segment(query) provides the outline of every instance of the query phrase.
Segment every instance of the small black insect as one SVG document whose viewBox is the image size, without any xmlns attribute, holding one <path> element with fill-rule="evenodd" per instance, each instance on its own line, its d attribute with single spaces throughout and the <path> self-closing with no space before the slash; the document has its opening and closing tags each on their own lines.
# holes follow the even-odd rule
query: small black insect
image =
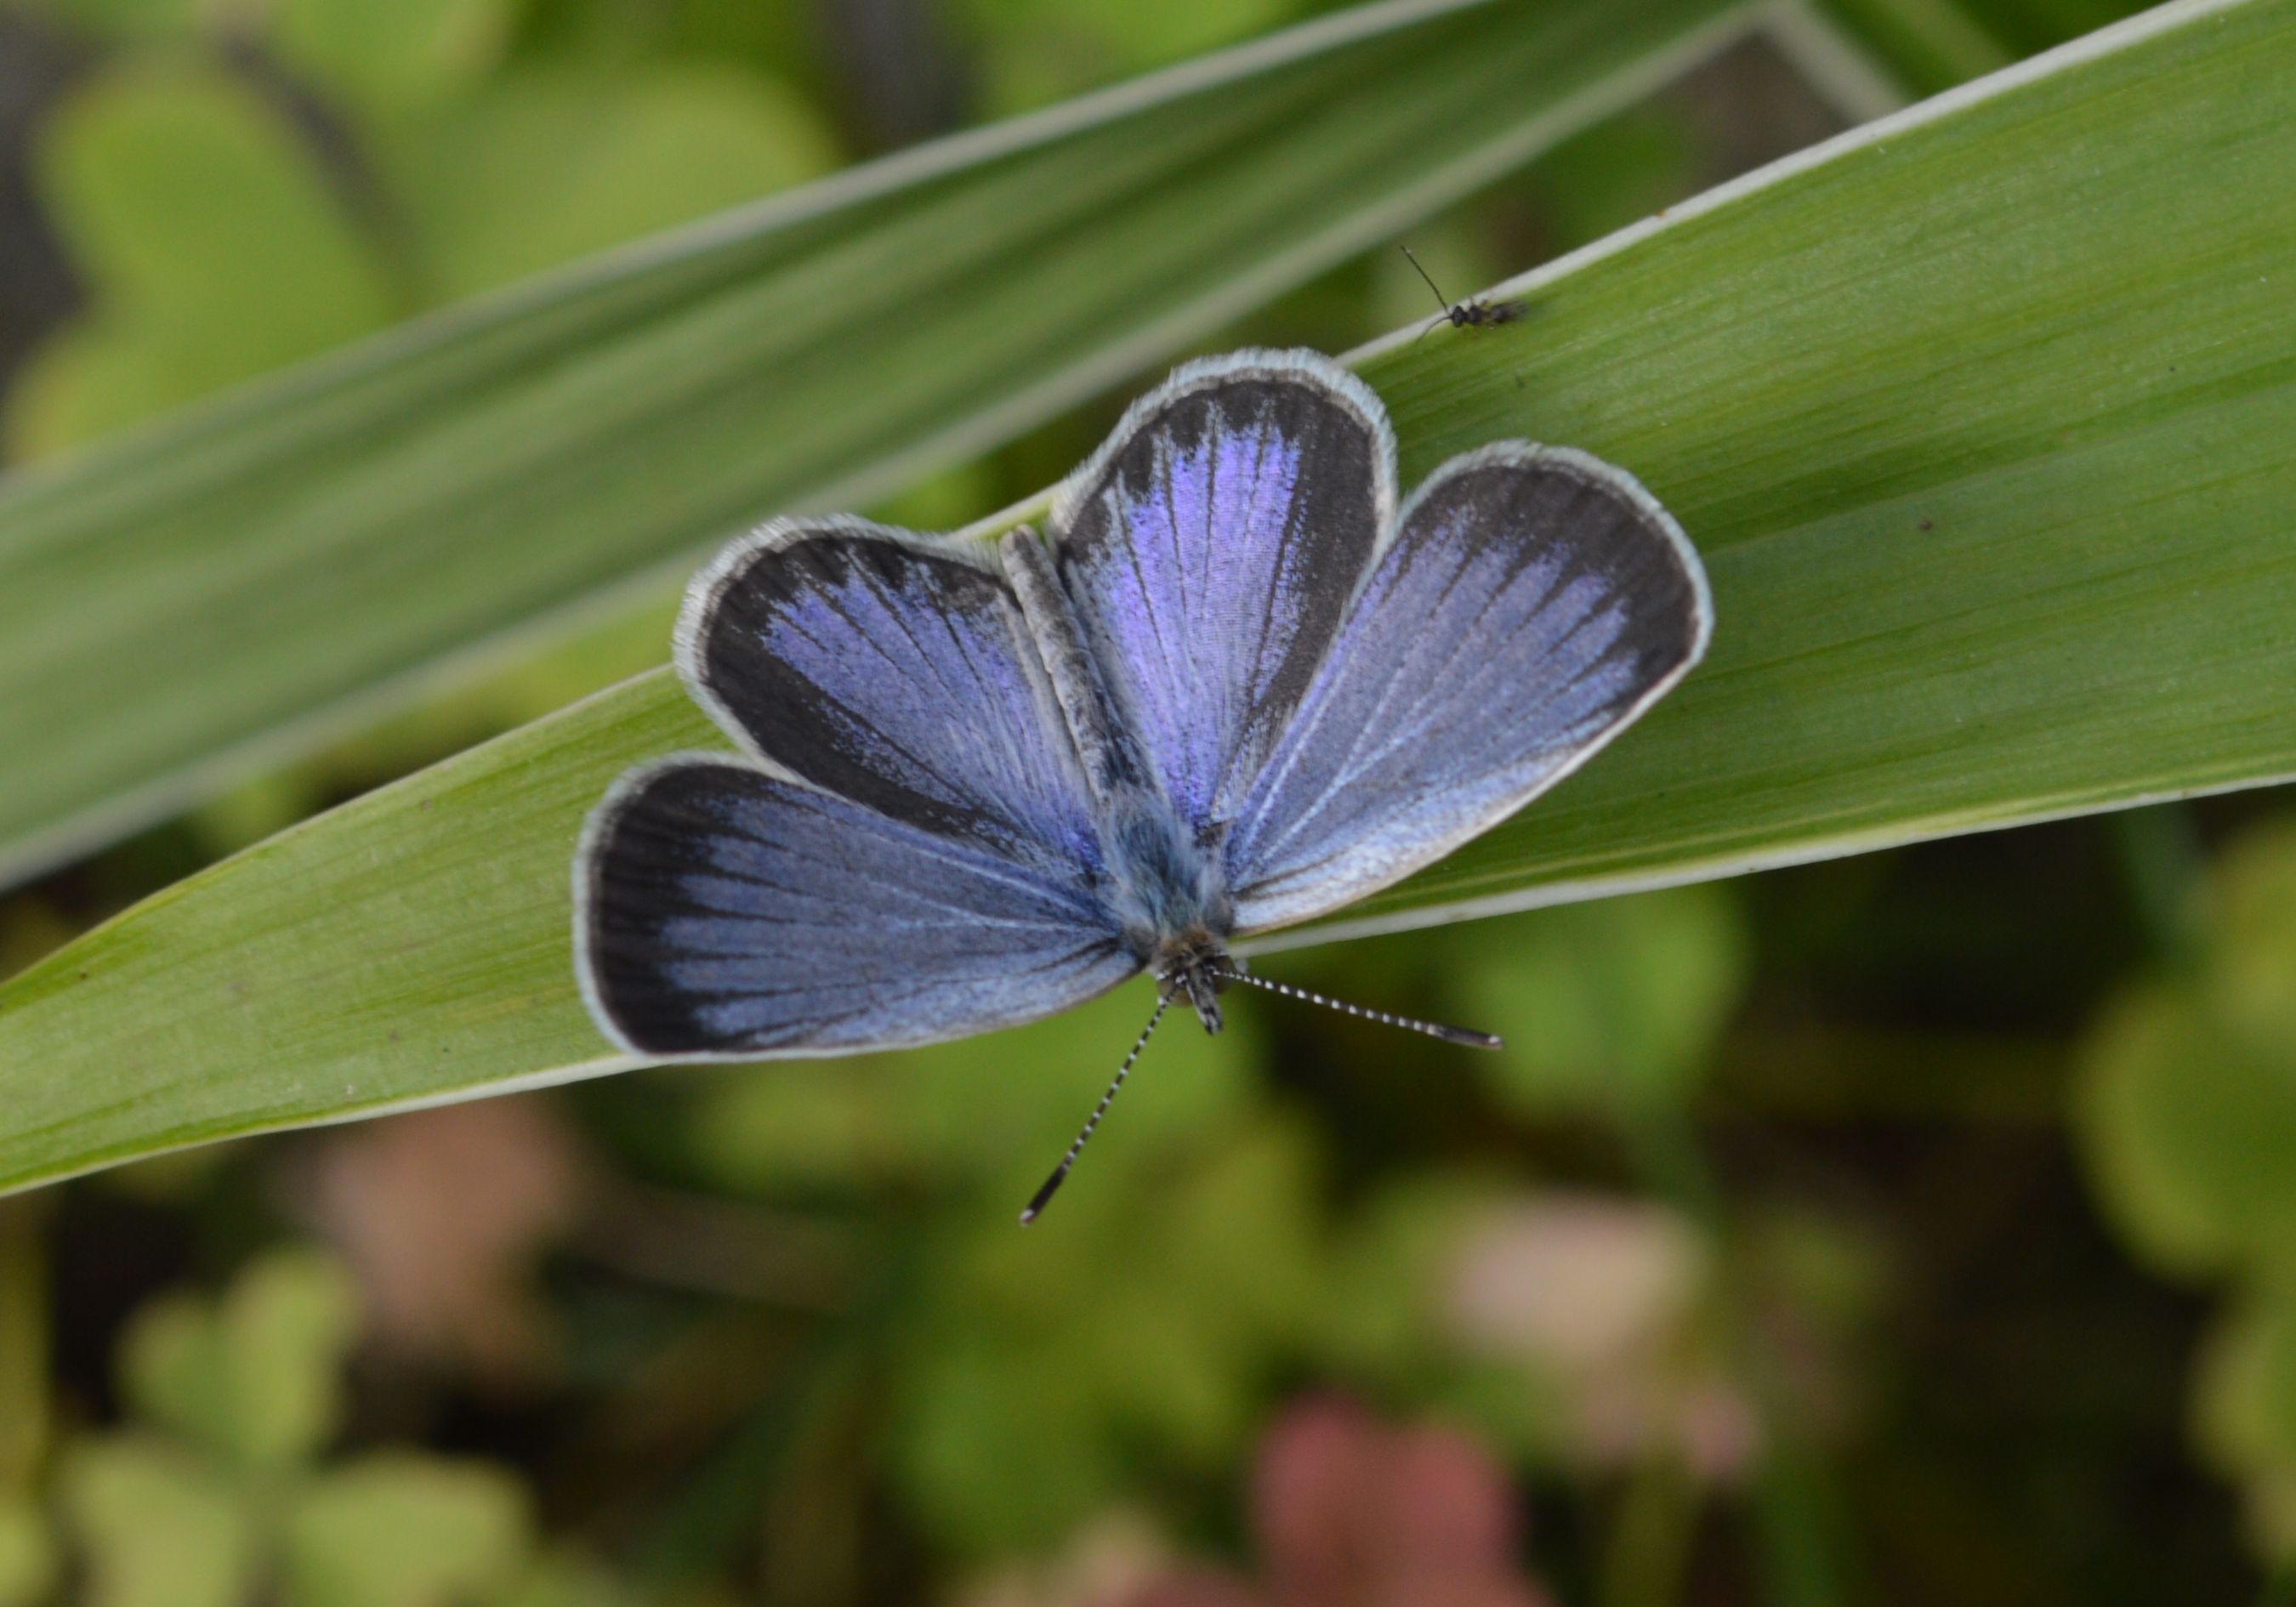
<svg viewBox="0 0 2296 1607">
<path fill-rule="evenodd" d="M 1464 303 L 1451 303 L 1406 246 L 1399 248 L 1437 298 L 1443 309 L 1414 342 L 1447 321 L 1455 327 L 1491 327 L 1517 321 L 1525 316 L 1529 309 L 1527 301 L 1513 299 L 1496 301 L 1472 299 Z"/>
</svg>

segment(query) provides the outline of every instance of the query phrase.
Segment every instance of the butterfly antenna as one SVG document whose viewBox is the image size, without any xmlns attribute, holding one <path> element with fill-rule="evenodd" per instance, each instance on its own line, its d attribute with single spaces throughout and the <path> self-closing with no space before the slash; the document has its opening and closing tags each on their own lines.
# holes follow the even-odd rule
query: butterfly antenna
<svg viewBox="0 0 2296 1607">
<path fill-rule="evenodd" d="M 1078 1158 L 1118 1095 L 1175 996 L 1163 992 L 1141 1034 L 1123 1061 L 1104 1095 L 1054 1170 L 1037 1192 L 1019 1218 L 1024 1226 L 1036 1221 L 1066 1178 Z"/>
<path fill-rule="evenodd" d="M 1226 980 L 1263 988 L 1290 998 L 1316 1004 L 1347 1014 L 1421 1033 L 1456 1045 L 1493 1050 L 1504 1047 L 1504 1040 L 1499 1036 L 1360 1006 L 1309 990 L 1229 968 L 1218 973 Z"/>
</svg>

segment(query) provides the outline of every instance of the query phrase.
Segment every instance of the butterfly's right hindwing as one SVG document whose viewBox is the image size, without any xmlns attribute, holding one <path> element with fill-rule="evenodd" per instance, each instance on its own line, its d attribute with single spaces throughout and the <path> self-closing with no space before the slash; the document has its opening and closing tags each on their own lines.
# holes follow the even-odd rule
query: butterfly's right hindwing
<svg viewBox="0 0 2296 1607">
<path fill-rule="evenodd" d="M 1360 898 L 1431 863 L 1496 824 L 1583 763 L 1671 687 L 1703 654 L 1712 619 L 1704 572 L 1677 524 L 1629 474 L 1578 451 L 1503 442 L 1451 460 L 1414 495 L 1313 685 L 1237 817 L 1225 847 L 1240 931 L 1301 921 Z"/>
</svg>

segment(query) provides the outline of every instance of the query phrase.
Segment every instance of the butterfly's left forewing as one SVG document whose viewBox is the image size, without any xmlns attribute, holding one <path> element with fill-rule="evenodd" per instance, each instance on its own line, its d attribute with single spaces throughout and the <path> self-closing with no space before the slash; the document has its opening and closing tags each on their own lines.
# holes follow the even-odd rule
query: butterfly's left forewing
<svg viewBox="0 0 2296 1607">
<path fill-rule="evenodd" d="M 1225 846 L 1239 931 L 1301 921 L 1359 898 L 1435 860 L 1506 817 L 1587 759 L 1674 685 L 1703 653 L 1712 618 L 1703 571 L 1677 524 L 1628 474 L 1579 452 L 1504 442 L 1452 460 L 1414 496 L 1314 683 L 1239 811 Z"/>
<path fill-rule="evenodd" d="M 733 545 L 695 580 L 677 635 L 678 666 L 698 699 L 754 757 L 671 760 L 627 776 L 593 816 L 576 864 L 578 968 L 594 1017 L 623 1046 L 645 1055 L 709 1058 L 840 1052 L 923 1043 L 1017 1023 L 1074 1004 L 1137 972 L 1100 889 L 1100 846 L 1084 778 L 1019 605 L 991 557 L 979 550 L 842 518 L 778 522 Z"/>
<path fill-rule="evenodd" d="M 1026 859 L 1095 864 L 1100 854 L 1089 797 L 1036 648 L 1012 590 L 987 549 L 841 517 L 775 521 L 731 546 L 695 580 L 677 632 L 678 668 L 697 697 L 736 740 L 775 766 L 892 817 Z"/>
</svg>

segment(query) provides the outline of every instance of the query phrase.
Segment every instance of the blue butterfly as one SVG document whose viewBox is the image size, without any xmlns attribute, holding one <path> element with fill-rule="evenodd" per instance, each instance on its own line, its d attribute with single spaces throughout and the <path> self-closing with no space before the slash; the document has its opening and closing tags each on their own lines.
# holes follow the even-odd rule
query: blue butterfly
<svg viewBox="0 0 2296 1607">
<path fill-rule="evenodd" d="M 1256 980 L 1229 951 L 1234 939 L 1324 914 L 1395 882 L 1500 822 L 1587 760 L 1688 672 L 1708 644 L 1712 610 L 1701 562 L 1674 520 L 1629 474 L 1580 452 L 1502 441 L 1448 461 L 1398 507 L 1394 439 L 1379 400 L 1356 376 L 1316 353 L 1250 350 L 1189 364 L 1130 407 L 1107 443 L 1059 488 L 1044 537 L 1023 526 L 989 549 L 840 516 L 775 521 L 730 545 L 692 582 L 675 640 L 682 679 L 745 755 L 675 755 L 625 775 L 590 816 L 574 865 L 577 973 L 603 1033 L 648 1059 L 741 1060 L 916 1045 L 1030 1021 L 1151 971 L 1160 1001 L 1113 1086 L 1023 1219 L 1049 1200 L 1168 1007 L 1183 1000 L 1216 1032 L 1224 988 Z M 1496 1046 L 1488 1036 L 1360 1011 L 1457 1041 Z"/>
</svg>

